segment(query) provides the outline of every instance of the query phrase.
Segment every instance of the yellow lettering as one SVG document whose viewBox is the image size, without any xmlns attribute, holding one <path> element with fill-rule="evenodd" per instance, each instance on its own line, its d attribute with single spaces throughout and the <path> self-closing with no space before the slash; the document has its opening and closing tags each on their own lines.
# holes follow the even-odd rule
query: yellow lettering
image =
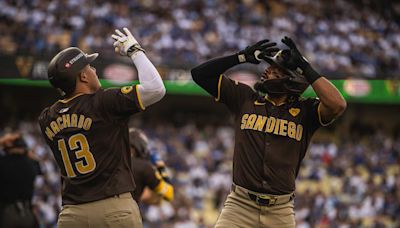
<svg viewBox="0 0 400 228">
<path fill-rule="evenodd" d="M 55 134 L 57 134 L 60 130 L 56 122 L 54 121 L 53 120 L 50 124 L 50 126 L 52 130 L 54 133 Z"/>
<path fill-rule="evenodd" d="M 263 130 L 267 133 L 272 133 L 276 135 L 286 136 L 290 138 L 295 139 L 298 141 L 301 141 L 303 132 L 303 126 L 299 124 L 298 126 L 295 122 L 289 121 L 285 119 L 281 119 L 270 116 L 269 117 L 255 114 L 243 114 L 241 119 L 241 123 L 240 127 L 243 131 L 243 129 L 250 129 L 258 131 L 263 131 Z M 85 130 L 89 130 L 92 123 L 92 119 L 86 118 L 83 126 Z M 264 129 L 265 126 L 265 131 Z"/>
<path fill-rule="evenodd" d="M 288 137 L 295 139 L 296 137 L 296 125 L 295 123 L 290 121 L 289 123 L 288 121 L 288 130 L 287 128 L 288 132 L 287 130 Z"/>
<path fill-rule="evenodd" d="M 85 121 L 85 116 L 84 115 L 80 115 L 78 124 L 78 128 L 82 128 L 83 127 L 84 119 Z"/>
<path fill-rule="evenodd" d="M 280 126 L 279 135 L 286 136 L 287 134 L 286 129 L 287 131 L 287 127 L 286 123 L 287 125 L 287 120 L 282 119 L 280 123 Z"/>
<path fill-rule="evenodd" d="M 267 118 L 268 117 L 259 115 L 255 124 L 253 128 L 255 130 L 262 131 L 262 130 L 264 127 L 265 123 L 267 119 Z"/>
<path fill-rule="evenodd" d="M 302 139 L 303 126 L 299 124 L 298 123 L 296 134 L 296 140 L 299 141 Z"/>
<path fill-rule="evenodd" d="M 70 115 L 68 114 L 64 114 L 63 116 L 62 114 L 63 124 L 64 128 L 70 127 L 71 123 L 70 119 Z"/>
<path fill-rule="evenodd" d="M 69 158 L 68 153 L 65 142 L 63 139 L 59 139 L 61 140 L 58 140 L 58 148 L 61 152 L 61 154 L 63 161 L 66 172 L 68 177 L 75 177 L 76 175 L 72 167 L 71 162 Z"/>
<path fill-rule="evenodd" d="M 55 134 L 53 133 L 49 127 L 46 127 L 46 129 L 45 133 L 49 139 L 49 140 L 53 141 L 53 138 Z"/>
<path fill-rule="evenodd" d="M 249 115 L 248 114 L 244 114 L 242 117 L 241 127 L 242 131 L 245 127 L 246 122 Z"/>
<path fill-rule="evenodd" d="M 90 118 L 86 118 L 83 125 L 83 129 L 85 130 L 89 130 L 91 126 L 92 122 L 92 119 Z"/>
<path fill-rule="evenodd" d="M 247 129 L 252 129 L 252 128 L 257 117 L 257 115 L 253 114 L 251 114 L 248 119 L 247 122 L 247 123 L 245 127 Z"/>
<path fill-rule="evenodd" d="M 269 117 L 267 121 L 267 125 L 265 131 L 268 133 L 272 133 L 273 130 L 275 125 L 276 119 L 273 117 Z"/>
<path fill-rule="evenodd" d="M 57 118 L 56 121 L 60 130 L 64 129 L 64 128 L 61 122 L 62 122 L 62 117 L 61 116 Z"/>
<path fill-rule="evenodd" d="M 78 118 L 76 114 L 72 114 L 71 117 L 71 126 L 69 127 L 77 127 L 78 123 L 77 125 L 78 119 Z"/>
<path fill-rule="evenodd" d="M 75 163 L 76 169 L 77 169 L 79 173 L 84 174 L 91 172 L 96 168 L 96 163 L 93 154 L 90 152 L 89 145 L 86 138 L 83 134 L 77 134 L 72 136 L 69 140 L 69 145 L 72 151 L 73 150 L 79 149 L 79 150 L 75 152 L 76 158 L 79 159 L 84 158 L 85 162 L 81 160 Z"/>
<path fill-rule="evenodd" d="M 279 119 L 277 118 L 274 128 L 274 134 L 278 135 L 279 129 L 279 127 L 281 119 Z"/>
</svg>

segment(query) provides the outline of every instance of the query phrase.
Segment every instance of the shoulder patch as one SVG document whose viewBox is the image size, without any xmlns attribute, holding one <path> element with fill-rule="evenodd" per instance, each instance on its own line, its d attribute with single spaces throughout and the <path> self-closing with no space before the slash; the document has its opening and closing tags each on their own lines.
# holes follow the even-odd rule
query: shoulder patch
<svg viewBox="0 0 400 228">
<path fill-rule="evenodd" d="M 293 117 L 295 117 L 300 113 L 300 109 L 298 108 L 291 108 L 290 107 L 289 112 Z"/>
<path fill-rule="evenodd" d="M 133 90 L 133 87 L 131 86 L 125 86 L 121 88 L 121 92 L 124 94 L 127 94 Z"/>
</svg>

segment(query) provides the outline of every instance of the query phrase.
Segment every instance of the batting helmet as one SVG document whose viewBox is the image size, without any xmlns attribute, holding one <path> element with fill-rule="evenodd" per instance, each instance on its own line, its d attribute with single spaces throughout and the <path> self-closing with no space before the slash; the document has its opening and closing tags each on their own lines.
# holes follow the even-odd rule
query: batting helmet
<svg viewBox="0 0 400 228">
<path fill-rule="evenodd" d="M 136 153 L 136 157 L 143 158 L 148 158 L 150 153 L 149 154 L 148 145 L 148 139 L 144 133 L 140 130 L 136 128 L 129 128 L 129 140 L 130 146 L 134 148 Z"/>
<path fill-rule="evenodd" d="M 263 92 L 275 94 L 292 94 L 299 95 L 303 93 L 307 88 L 309 84 L 305 77 L 302 74 L 301 69 L 291 62 L 290 49 L 279 50 L 273 57 L 263 56 L 263 59 L 272 66 L 279 68 L 284 74 L 284 76 L 279 78 L 260 80 L 262 81 L 255 84 L 255 89 Z"/>
<path fill-rule="evenodd" d="M 98 53 L 91 54 L 89 55 L 85 53 L 77 47 L 71 47 L 63 50 L 53 57 L 49 64 L 48 69 L 48 78 L 52 86 L 58 89 L 61 89 L 65 94 L 69 94 L 75 91 L 76 84 L 76 78 L 79 72 L 87 65 L 94 61 L 97 57 Z"/>
</svg>

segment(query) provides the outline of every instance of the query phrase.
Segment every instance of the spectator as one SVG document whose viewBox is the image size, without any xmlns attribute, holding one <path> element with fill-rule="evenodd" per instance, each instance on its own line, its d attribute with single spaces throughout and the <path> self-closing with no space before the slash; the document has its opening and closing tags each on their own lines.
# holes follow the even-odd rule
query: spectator
<svg viewBox="0 0 400 228">
<path fill-rule="evenodd" d="M 143 46 L 153 46 L 147 53 L 158 65 L 162 64 L 174 67 L 190 67 L 209 58 L 240 50 L 250 43 L 269 37 L 277 39 L 286 35 L 295 38 L 304 49 L 305 54 L 321 73 L 338 77 L 361 76 L 368 78 L 391 78 L 398 77 L 400 56 L 400 34 L 399 15 L 400 3 L 396 1 L 347 1 L 343 0 L 331 1 L 294 0 L 276 1 L 245 0 L 239 1 L 216 1 L 182 0 L 172 2 L 167 0 L 153 1 L 130 1 L 132 2 L 98 0 L 94 1 L 74 0 L 55 0 L 50 2 L 43 0 L 22 0 L 16 1 L 6 0 L 0 2 L 0 54 L 15 54 L 24 52 L 38 56 L 55 53 L 68 46 L 77 46 L 88 52 L 100 51 L 107 56 L 107 52 L 114 52 L 109 47 L 112 40 L 105 38 L 117 27 L 126 27 L 135 28 L 134 34 L 138 34 L 138 38 Z"/>
</svg>

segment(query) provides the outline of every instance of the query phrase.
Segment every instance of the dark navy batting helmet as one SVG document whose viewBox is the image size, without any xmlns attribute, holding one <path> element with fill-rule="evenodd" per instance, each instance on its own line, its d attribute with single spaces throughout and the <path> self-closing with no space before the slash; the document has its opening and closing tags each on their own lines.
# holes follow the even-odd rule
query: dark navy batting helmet
<svg viewBox="0 0 400 228">
<path fill-rule="evenodd" d="M 145 158 L 145 159 L 149 158 L 149 153 L 150 155 L 148 148 L 148 139 L 144 133 L 140 130 L 136 128 L 129 128 L 129 140 L 130 146 L 134 148 L 135 152 L 135 156 L 141 158 Z"/>
<path fill-rule="evenodd" d="M 76 85 L 76 78 L 79 72 L 87 65 L 94 61 L 97 57 L 99 53 L 89 54 L 91 55 L 85 53 L 77 47 L 70 47 L 63 50 L 53 57 L 49 64 L 48 69 L 48 78 L 52 86 L 63 91 L 66 95 L 74 92 Z"/>
</svg>

